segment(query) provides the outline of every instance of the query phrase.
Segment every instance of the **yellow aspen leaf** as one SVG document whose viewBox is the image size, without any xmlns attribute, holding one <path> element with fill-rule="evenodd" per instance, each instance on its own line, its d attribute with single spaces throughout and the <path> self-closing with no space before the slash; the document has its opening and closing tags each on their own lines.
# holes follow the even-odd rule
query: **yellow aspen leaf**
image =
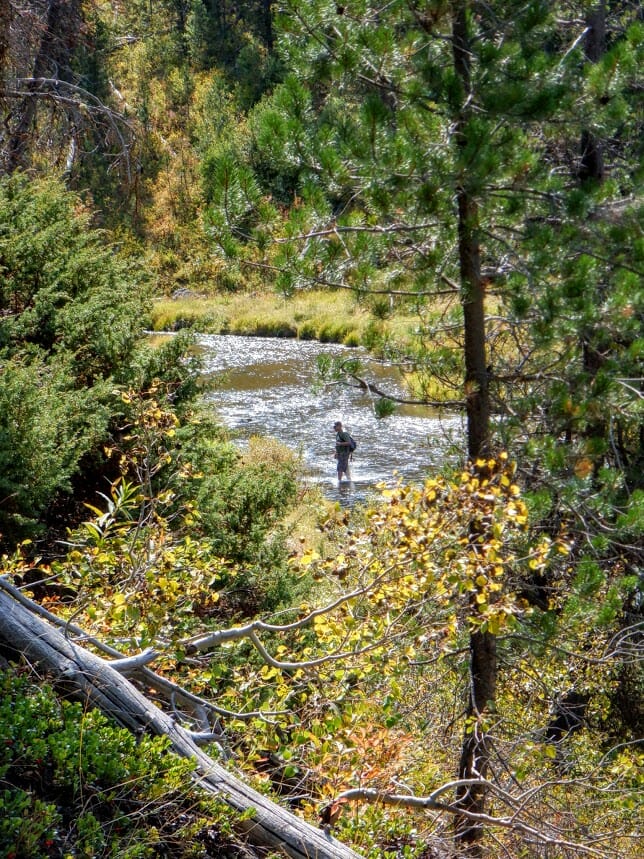
<svg viewBox="0 0 644 859">
<path fill-rule="evenodd" d="M 482 574 L 480 574 L 476 579 L 476 584 L 480 587 L 485 587 L 488 583 L 488 581 L 486 576 Z"/>
<path fill-rule="evenodd" d="M 482 606 L 486 604 L 487 600 L 487 596 L 484 592 L 479 592 L 476 596 L 476 601 L 479 606 Z"/>
<path fill-rule="evenodd" d="M 500 619 L 498 614 L 495 614 L 488 618 L 485 624 L 487 632 L 493 635 L 497 635 L 500 631 L 501 626 Z"/>
</svg>

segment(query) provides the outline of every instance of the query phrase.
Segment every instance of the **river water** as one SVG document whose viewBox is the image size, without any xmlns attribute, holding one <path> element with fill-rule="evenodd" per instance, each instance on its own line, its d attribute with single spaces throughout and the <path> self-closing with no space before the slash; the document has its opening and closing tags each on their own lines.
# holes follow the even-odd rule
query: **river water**
<svg viewBox="0 0 644 859">
<path fill-rule="evenodd" d="M 448 460 L 461 459 L 464 435 L 463 418 L 458 415 L 441 415 L 427 407 L 403 406 L 392 416 L 380 419 L 375 416 L 372 399 L 367 393 L 341 384 L 315 388 L 318 355 L 358 357 L 365 362 L 364 376 L 373 379 L 380 389 L 402 393 L 396 368 L 372 361 L 366 351 L 337 345 L 283 338 L 245 337 L 230 335 L 204 335 L 199 338 L 207 374 L 213 378 L 216 387 L 207 397 L 222 424 L 232 430 L 241 445 L 252 435 L 272 436 L 301 455 L 304 478 L 319 485 L 327 497 L 344 505 L 365 499 L 379 482 L 393 484 L 399 475 L 407 482 L 420 482 L 437 470 Z M 338 486 L 334 457 L 335 434 L 332 425 L 339 419 L 359 443 L 352 462 L 352 486 L 344 482 Z"/>
</svg>

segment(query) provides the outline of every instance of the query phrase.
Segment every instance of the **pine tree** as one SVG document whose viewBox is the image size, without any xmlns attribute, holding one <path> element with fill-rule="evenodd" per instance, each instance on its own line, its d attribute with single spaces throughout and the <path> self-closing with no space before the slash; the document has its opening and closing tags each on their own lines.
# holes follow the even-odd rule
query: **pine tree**
<svg viewBox="0 0 644 859">
<path fill-rule="evenodd" d="M 352 289 L 359 295 L 405 293 L 420 305 L 452 300 L 450 324 L 462 323 L 463 397 L 467 412 L 467 453 L 473 460 L 485 454 L 501 437 L 509 444 L 519 434 L 544 429 L 554 446 L 566 411 L 569 434 L 607 435 L 607 422 L 587 422 L 594 410 L 592 390 L 625 394 L 619 368 L 635 381 L 641 306 L 634 291 L 638 265 L 625 261 L 627 237 L 636 235 L 636 214 L 629 214 L 635 186 L 636 73 L 641 37 L 636 10 L 625 4 L 604 5 L 532 2 L 477 3 L 464 0 L 449 2 L 335 3 L 314 0 L 284 3 L 277 28 L 279 46 L 292 75 L 251 116 L 255 178 L 223 157 L 213 166 L 211 223 L 227 253 L 247 254 L 251 238 L 266 254 L 253 262 L 275 273 L 277 288 L 285 293 L 312 285 Z M 477 721 L 494 705 L 497 667 L 494 636 L 484 633 L 471 636 L 469 717 Z M 486 773 L 489 750 L 486 734 L 467 729 L 458 775 L 467 778 Z M 480 828 L 464 821 L 457 834 L 469 856 L 480 855 Z M 635 458 L 642 456 L 629 408 L 619 436 Z M 289 212 L 287 222 L 268 224 L 262 191 Z M 466 812 L 485 810 L 485 795 L 466 789 L 458 799 Z M 613 49 L 601 54 L 599 30 L 612 32 Z M 616 333 L 601 331 L 600 319 L 610 307 Z M 595 364 L 608 345 L 611 341 L 608 374 Z M 612 164 L 605 164 L 604 139 L 616 146 Z M 583 378 L 585 391 L 571 399 L 571 388 Z M 611 185 L 604 177 L 613 169 L 621 178 Z M 598 245 L 609 238 L 603 261 Z"/>
<path fill-rule="evenodd" d="M 553 224 L 584 219 L 579 178 L 590 155 L 572 151 L 600 123 L 609 122 L 604 134 L 619 133 L 632 142 L 636 69 L 637 24 L 625 31 L 634 10 L 619 9 L 620 38 L 602 68 L 585 73 L 588 40 L 582 8 L 548 4 L 392 3 L 384 11 L 375 5 L 318 3 L 287 4 L 279 20 L 280 46 L 294 74 L 251 115 L 252 147 L 249 159 L 258 181 L 234 166 L 234 152 L 209 165 L 208 179 L 213 206 L 213 223 L 228 252 L 238 253 L 252 235 L 270 250 L 264 261 L 278 272 L 276 286 L 284 292 L 314 284 L 353 289 L 358 294 L 408 292 L 417 303 L 457 299 L 464 328 L 464 393 L 468 411 L 468 453 L 472 458 L 485 450 L 490 438 L 490 412 L 513 413 L 511 386 L 519 391 L 544 369 L 542 353 L 532 361 L 533 328 L 562 272 L 556 270 L 570 245 L 570 235 L 552 230 Z M 271 244 L 262 190 L 290 213 L 280 245 Z M 621 188 L 604 189 L 603 198 L 620 195 L 624 207 L 633 190 L 632 178 Z M 611 103 L 597 111 L 603 74 Z M 630 151 L 621 173 L 627 175 L 638 155 Z M 497 319 L 486 323 L 484 305 Z M 542 265 L 548 251 L 556 265 Z"/>
</svg>

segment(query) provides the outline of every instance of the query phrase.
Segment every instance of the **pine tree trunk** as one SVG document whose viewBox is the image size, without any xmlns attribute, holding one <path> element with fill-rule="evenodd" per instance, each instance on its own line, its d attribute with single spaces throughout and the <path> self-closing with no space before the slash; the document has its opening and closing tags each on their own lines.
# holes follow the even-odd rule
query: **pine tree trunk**
<svg viewBox="0 0 644 859">
<path fill-rule="evenodd" d="M 274 38 L 272 18 L 272 10 L 273 0 L 262 0 L 261 7 L 263 25 L 262 29 L 267 48 L 272 51 L 274 47 Z"/>
<path fill-rule="evenodd" d="M 485 292 L 481 275 L 478 209 L 476 200 L 467 187 L 467 168 L 464 162 L 461 166 L 461 182 L 457 188 L 459 255 L 465 346 L 465 385 L 468 455 L 473 460 L 487 453 L 489 444 L 490 407 L 486 353 Z M 470 638 L 470 685 L 468 697 L 467 719 L 459 766 L 459 779 L 485 778 L 489 763 L 489 740 L 479 719 L 494 702 L 497 670 L 495 637 L 488 633 L 473 632 Z M 462 153 L 466 149 L 471 100 L 470 49 L 468 25 L 468 3 L 464 0 L 454 3 L 452 25 L 454 69 L 461 82 L 463 94 L 463 105 L 455 120 L 456 143 Z M 456 839 L 467 857 L 474 859 L 482 855 L 482 827 L 464 816 L 456 818 Z M 457 792 L 457 803 L 465 813 L 485 813 L 486 793 L 483 787 L 471 786 Z"/>
<path fill-rule="evenodd" d="M 467 434 L 468 456 L 473 460 L 487 453 L 489 442 L 489 429 L 490 413 L 486 349 L 484 290 L 480 269 L 480 250 L 478 238 L 478 211 L 476 203 L 463 187 L 458 192 L 458 221 L 460 266 L 465 348 L 465 392 L 467 419 Z"/>
<path fill-rule="evenodd" d="M 470 639 L 470 685 L 466 726 L 459 765 L 459 779 L 487 778 L 490 756 L 489 739 L 485 729 L 481 727 L 480 719 L 495 701 L 497 669 L 496 637 L 487 632 L 474 632 Z M 456 840 L 463 848 L 463 855 L 474 859 L 482 855 L 481 838 L 483 833 L 481 824 L 472 822 L 465 817 L 456 820 Z M 484 787 L 471 786 L 458 790 L 457 799 L 460 808 L 469 813 L 483 814 L 486 809 L 486 793 Z"/>
<path fill-rule="evenodd" d="M 461 180 L 457 187 L 459 255 L 461 286 L 461 298 L 464 316 L 465 360 L 465 395 L 466 399 L 468 455 L 472 460 L 485 453 L 488 449 L 490 412 L 486 349 L 485 312 L 485 291 L 481 275 L 479 227 L 477 202 L 467 187 L 467 168 L 464 162 L 461 166 Z M 455 137 L 457 146 L 462 153 L 468 145 L 468 124 L 470 113 L 471 79 L 470 70 L 470 50 L 468 30 L 468 3 L 464 0 L 454 4 L 452 30 L 454 68 L 462 86 L 463 105 L 455 119 Z"/>
<path fill-rule="evenodd" d="M 4 84 L 6 71 L 7 59 L 9 51 L 11 30 L 11 24 L 13 16 L 13 10 L 11 4 L 3 1 L 0 5 L 0 89 Z"/>
<path fill-rule="evenodd" d="M 581 133 L 581 160 L 579 172 L 580 182 L 590 182 L 596 186 L 604 181 L 604 169 L 603 146 L 601 139 L 588 129 L 583 129 Z M 584 45 L 585 54 L 588 61 L 593 64 L 599 62 L 605 52 L 606 36 L 606 15 L 605 0 L 600 0 L 597 6 L 590 10 L 586 18 L 587 30 Z M 589 379 L 595 379 L 604 362 L 602 343 L 595 328 L 591 327 L 582 333 L 582 368 Z M 589 421 L 584 434 L 590 438 L 606 438 L 607 422 L 601 416 Z M 592 299 L 599 307 L 604 299 L 601 290 Z M 594 465 L 596 474 L 602 463 L 598 458 Z"/>
<path fill-rule="evenodd" d="M 583 129 L 581 136 L 581 160 L 579 172 L 580 179 L 602 182 L 604 178 L 604 163 L 602 142 L 591 130 Z M 605 0 L 601 0 L 599 4 L 587 14 L 587 30 L 584 45 L 586 57 L 590 63 L 598 63 L 605 51 L 606 35 L 606 15 Z"/>
</svg>

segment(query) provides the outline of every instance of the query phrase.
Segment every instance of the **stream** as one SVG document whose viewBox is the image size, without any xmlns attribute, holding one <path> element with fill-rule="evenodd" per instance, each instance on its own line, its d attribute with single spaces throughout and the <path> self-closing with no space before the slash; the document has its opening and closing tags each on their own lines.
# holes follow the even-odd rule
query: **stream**
<svg viewBox="0 0 644 859">
<path fill-rule="evenodd" d="M 206 396 L 222 424 L 232 431 L 241 446 L 254 434 L 273 437 L 300 454 L 305 478 L 318 484 L 327 498 L 348 506 L 365 499 L 378 483 L 393 484 L 399 475 L 407 482 L 420 482 L 443 465 L 446 460 L 458 458 L 464 437 L 463 418 L 459 415 L 447 415 L 421 406 L 400 406 L 394 415 L 380 419 L 375 416 L 372 399 L 369 394 L 345 385 L 329 385 L 315 389 L 317 359 L 319 355 L 359 357 L 365 367 L 363 375 L 374 380 L 379 388 L 402 395 L 397 368 L 373 361 L 365 350 L 296 339 L 226 335 L 201 335 L 199 341 L 207 375 L 215 379 L 215 389 Z M 333 425 L 339 419 L 358 442 L 352 465 L 352 482 L 338 486 L 334 456 L 335 440 Z"/>
</svg>

